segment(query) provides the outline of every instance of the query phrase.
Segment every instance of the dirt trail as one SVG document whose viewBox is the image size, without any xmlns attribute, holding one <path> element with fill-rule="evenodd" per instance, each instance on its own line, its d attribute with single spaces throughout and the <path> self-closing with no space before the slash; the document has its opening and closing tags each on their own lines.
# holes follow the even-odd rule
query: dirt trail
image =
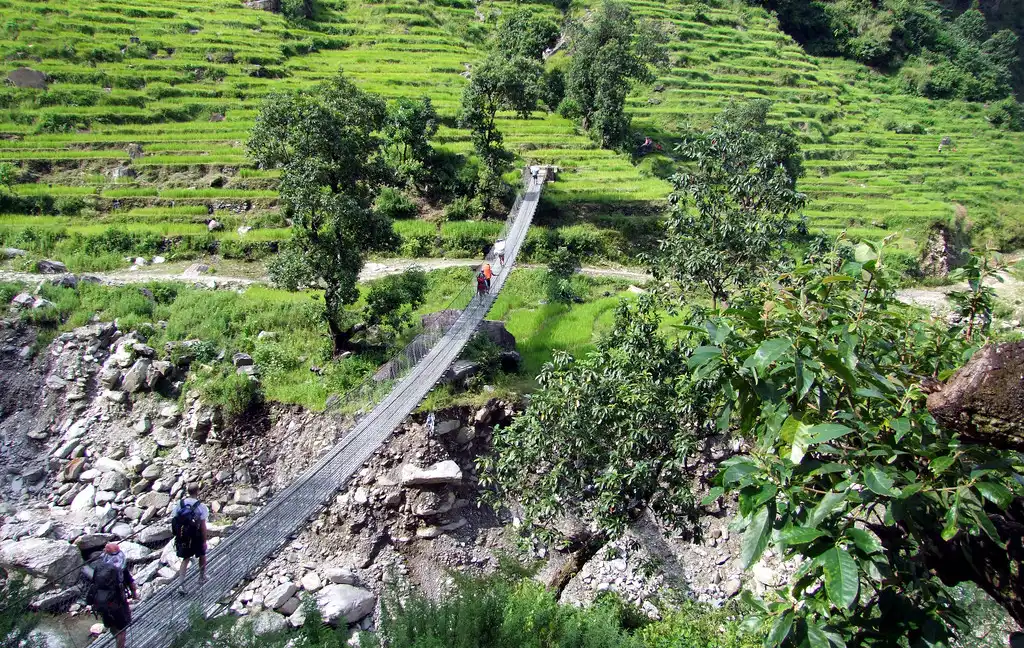
<svg viewBox="0 0 1024 648">
<path fill-rule="evenodd" d="M 184 282 L 219 289 L 236 289 L 251 285 L 269 283 L 269 278 L 262 267 L 255 273 L 213 274 L 201 274 L 194 272 L 194 264 L 174 263 L 110 272 L 83 273 L 79 276 L 91 276 L 108 285 L 123 285 L 153 282 Z M 483 261 L 471 259 L 389 259 L 385 262 L 367 262 L 360 274 L 360 281 L 367 281 L 403 272 L 415 266 L 427 271 L 447 268 L 479 266 Z M 611 277 L 636 282 L 643 282 L 651 279 L 650 275 L 640 270 L 593 267 L 583 267 L 580 273 L 592 276 Z M 32 283 L 53 279 L 62 276 L 20 272 L 0 271 L 0 281 L 10 281 Z M 535 264 L 519 264 L 518 267 L 531 268 L 542 268 L 546 266 Z"/>
</svg>

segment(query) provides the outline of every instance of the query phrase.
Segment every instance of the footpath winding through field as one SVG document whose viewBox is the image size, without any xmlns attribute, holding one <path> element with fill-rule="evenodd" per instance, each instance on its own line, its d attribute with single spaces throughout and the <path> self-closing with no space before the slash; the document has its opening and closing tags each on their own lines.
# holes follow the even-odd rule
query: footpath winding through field
<svg viewBox="0 0 1024 648">
<path fill-rule="evenodd" d="M 165 587 L 137 607 L 129 630 L 128 645 L 149 648 L 167 648 L 188 627 L 190 607 L 197 605 L 205 615 L 215 612 L 237 585 L 248 578 L 295 533 L 316 516 L 333 496 L 422 400 L 456 359 L 490 309 L 510 273 L 497 273 L 489 291 L 472 299 L 455 322 L 422 357 L 379 404 L 361 418 L 347 434 L 313 466 L 278 494 L 224 541 L 209 553 L 208 582 L 199 587 L 194 570 L 186 586 L 197 595 L 184 599 L 171 587 Z M 534 215 L 546 175 L 543 171 L 538 178 L 530 180 L 518 210 L 512 213 L 505 244 L 507 267 L 512 268 Z M 113 638 L 107 635 L 92 644 L 93 648 L 112 648 Z"/>
<path fill-rule="evenodd" d="M 214 274 L 189 274 L 184 265 L 180 270 L 148 268 L 147 269 L 89 273 L 80 273 L 79 277 L 84 276 L 93 277 L 105 285 L 119 285 L 142 284 L 153 282 L 181 282 L 198 285 L 213 289 L 234 289 L 259 284 L 270 284 L 270 278 L 263 273 L 250 276 Z M 419 268 L 425 271 L 459 267 L 473 267 L 483 264 L 481 259 L 421 259 L 395 258 L 382 262 L 367 262 L 359 276 L 360 281 L 368 281 L 390 275 L 398 274 L 412 268 Z M 625 268 L 586 267 L 579 269 L 582 275 L 617 278 L 629 281 L 642 282 L 651 279 L 651 275 L 641 270 Z M 68 275 L 61 275 L 8 271 L 0 271 L 0 281 L 27 283 L 58 280 Z M 541 264 L 518 264 L 517 267 L 531 269 L 546 268 Z"/>
</svg>

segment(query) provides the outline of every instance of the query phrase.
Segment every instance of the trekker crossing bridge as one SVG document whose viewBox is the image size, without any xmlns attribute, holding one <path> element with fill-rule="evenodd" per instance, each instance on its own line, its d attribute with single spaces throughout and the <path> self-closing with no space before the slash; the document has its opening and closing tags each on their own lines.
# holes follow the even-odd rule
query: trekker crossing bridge
<svg viewBox="0 0 1024 648">
<path fill-rule="evenodd" d="M 508 277 L 535 213 L 543 186 L 553 171 L 552 167 L 532 167 L 530 173 L 524 173 L 526 191 L 510 213 L 504 247 L 505 261 L 500 273 L 495 274 L 489 289 L 482 297 L 474 297 L 458 318 L 382 401 L 356 423 L 352 429 L 315 464 L 269 501 L 208 554 L 207 582 L 199 587 L 197 568 L 191 568 L 186 585 L 191 595 L 181 596 L 174 585 L 164 586 L 133 610 L 133 622 L 126 632 L 128 648 L 168 648 L 189 626 L 189 614 L 196 605 L 206 616 L 215 612 L 240 583 L 253 577 L 261 566 L 309 521 L 315 518 L 356 471 L 419 404 L 458 357 L 488 312 Z M 91 648 L 114 648 L 115 640 L 109 633 L 92 643 Z"/>
</svg>

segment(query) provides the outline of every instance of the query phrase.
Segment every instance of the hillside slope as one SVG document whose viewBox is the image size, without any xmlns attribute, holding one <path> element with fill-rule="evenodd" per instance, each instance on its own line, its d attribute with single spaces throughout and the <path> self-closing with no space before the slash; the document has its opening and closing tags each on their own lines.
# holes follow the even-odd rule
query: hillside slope
<svg viewBox="0 0 1024 648">
<path fill-rule="evenodd" d="M 289 233 L 276 208 L 273 174 L 250 168 L 244 154 L 244 141 L 262 97 L 272 91 L 308 86 L 342 69 L 364 87 L 387 97 L 429 95 L 445 120 L 435 143 L 459 152 L 470 150 L 467 133 L 453 126 L 466 71 L 481 55 L 484 39 L 506 3 L 463 0 L 326 3 L 317 22 L 299 27 L 274 14 L 245 8 L 232 0 L 109 2 L 3 0 L 2 7 L 12 15 L 0 37 L 4 74 L 24 65 L 48 74 L 49 90 L 5 88 L 0 92 L 0 160 L 18 163 L 23 181 L 0 209 L 0 244 L 61 253 L 75 265 L 96 269 L 160 246 L 153 242 L 171 236 L 179 257 L 215 250 L 246 259 L 266 254 Z M 629 100 L 637 131 L 670 144 L 682 128 L 705 122 L 730 101 L 762 96 L 775 102 L 774 115 L 794 126 L 804 142 L 809 228 L 875 238 L 897 231 L 905 232 L 904 247 L 915 251 L 930 223 L 965 213 L 985 240 L 1007 250 L 1024 246 L 1024 176 L 1014 166 L 1024 155 L 1024 135 L 993 128 L 982 105 L 924 100 L 899 94 L 892 81 L 856 63 L 806 56 L 763 10 L 738 5 L 715 9 L 635 0 L 634 11 L 671 27 L 672 63 L 650 87 L 636 89 Z M 554 163 L 565 169 L 550 198 L 561 209 L 540 222 L 555 225 L 583 224 L 581 238 L 601 238 L 603 252 L 628 245 L 645 220 L 634 208 L 660 205 L 670 190 L 665 157 L 643 159 L 635 166 L 628 156 L 596 148 L 568 119 L 538 112 L 530 120 L 502 119 L 506 141 L 527 162 Z M 472 254 L 476 239 L 491 235 L 489 224 L 451 223 L 450 237 L 471 240 L 441 251 L 447 254 Z M 429 224 L 408 220 L 397 225 L 406 241 L 434 230 Z M 111 225 L 125 226 L 136 236 L 119 247 L 108 245 Z M 105 237 L 104 245 L 71 244 L 76 233 L 87 241 Z M 948 135 L 958 148 L 938 153 L 938 143 Z M 206 223 L 212 217 L 226 228 L 209 234 Z M 529 6 L 558 18 L 550 4 Z"/>
</svg>

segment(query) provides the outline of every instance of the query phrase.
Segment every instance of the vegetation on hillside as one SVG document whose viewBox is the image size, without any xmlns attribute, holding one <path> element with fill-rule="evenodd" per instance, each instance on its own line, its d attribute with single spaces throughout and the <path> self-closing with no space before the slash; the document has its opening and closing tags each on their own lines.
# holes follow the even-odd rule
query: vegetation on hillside
<svg viewBox="0 0 1024 648">
<path fill-rule="evenodd" d="M 974 5 L 953 19 L 948 18 L 937 3 L 927 0 L 887 0 L 881 3 L 847 0 L 835 2 L 820 2 L 816 0 L 766 0 L 764 5 L 778 12 L 782 27 L 815 55 L 842 55 L 867 64 L 889 70 L 902 70 L 901 76 L 907 89 L 930 98 L 959 98 L 975 101 L 1004 99 L 1012 93 L 1011 81 L 1020 63 L 1018 57 L 1018 37 L 1011 29 L 991 30 L 982 12 Z"/>
</svg>

